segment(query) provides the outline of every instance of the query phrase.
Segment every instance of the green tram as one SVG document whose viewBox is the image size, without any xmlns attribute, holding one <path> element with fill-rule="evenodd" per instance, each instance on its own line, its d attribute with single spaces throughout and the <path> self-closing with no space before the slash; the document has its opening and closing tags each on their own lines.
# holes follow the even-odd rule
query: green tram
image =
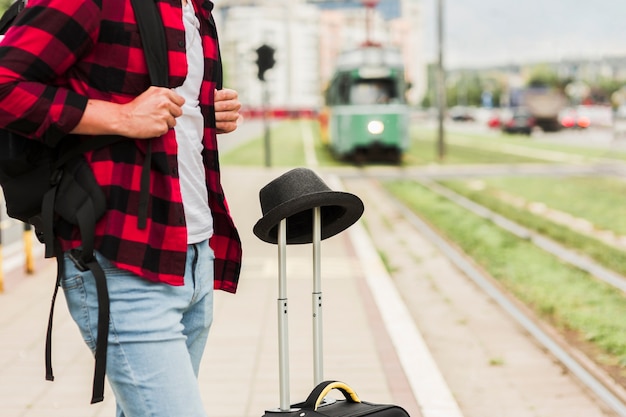
<svg viewBox="0 0 626 417">
<path fill-rule="evenodd" d="M 360 163 L 371 161 L 399 163 L 409 144 L 409 109 L 405 98 L 406 86 L 402 56 L 398 50 L 376 46 L 365 46 L 342 53 L 338 58 L 333 76 L 326 92 L 326 123 L 322 123 L 322 135 L 335 156 L 340 159 L 351 160 Z"/>
</svg>

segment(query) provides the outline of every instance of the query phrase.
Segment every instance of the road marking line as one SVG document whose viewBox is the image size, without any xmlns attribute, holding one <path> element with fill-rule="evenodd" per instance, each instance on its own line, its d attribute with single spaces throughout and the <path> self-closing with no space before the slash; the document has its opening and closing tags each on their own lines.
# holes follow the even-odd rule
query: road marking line
<svg viewBox="0 0 626 417">
<path fill-rule="evenodd" d="M 464 417 L 416 325 L 385 268 L 369 236 L 359 221 L 348 230 L 349 235 L 358 257 L 363 267 L 365 278 L 399 358 L 423 417 Z M 333 189 L 339 190 L 343 189 L 338 178 L 334 176 L 329 179 Z"/>
</svg>

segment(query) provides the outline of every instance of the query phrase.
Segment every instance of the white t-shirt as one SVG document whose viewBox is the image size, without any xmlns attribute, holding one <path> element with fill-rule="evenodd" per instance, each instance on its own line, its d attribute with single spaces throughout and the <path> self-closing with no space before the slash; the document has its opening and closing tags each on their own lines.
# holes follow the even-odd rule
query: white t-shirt
<svg viewBox="0 0 626 417">
<path fill-rule="evenodd" d="M 188 1 L 183 7 L 183 21 L 185 29 L 186 51 L 188 66 L 187 76 L 183 84 L 174 90 L 186 99 L 182 108 L 183 114 L 176 119 L 175 133 L 178 146 L 178 166 L 183 204 L 188 232 L 188 244 L 196 243 L 210 238 L 213 233 L 213 219 L 208 203 L 208 192 L 205 180 L 205 172 L 201 152 L 203 148 L 202 142 L 204 121 L 200 110 L 198 97 L 203 77 L 204 65 L 203 52 L 199 30 L 199 22 L 195 15 L 192 2 Z"/>
</svg>

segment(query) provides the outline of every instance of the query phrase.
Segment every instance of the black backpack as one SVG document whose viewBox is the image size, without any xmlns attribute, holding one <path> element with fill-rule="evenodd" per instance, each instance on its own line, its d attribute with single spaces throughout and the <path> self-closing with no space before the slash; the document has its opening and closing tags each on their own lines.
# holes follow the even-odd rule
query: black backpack
<svg viewBox="0 0 626 417">
<path fill-rule="evenodd" d="M 91 403 L 97 403 L 103 400 L 109 320 L 109 297 L 104 273 L 94 256 L 94 239 L 95 225 L 106 209 L 105 197 L 83 155 L 84 152 L 112 145 L 125 139 L 120 137 L 103 136 L 80 142 L 70 136 L 63 138 L 56 147 L 50 147 L 40 142 L 27 139 L 5 130 L 0 130 L 0 185 L 4 194 L 8 215 L 34 226 L 36 235 L 45 246 L 45 257 L 56 257 L 58 266 L 57 280 L 52 300 L 46 339 L 46 380 L 54 380 L 51 363 L 51 337 L 54 306 L 63 270 L 63 254 L 54 236 L 54 223 L 57 216 L 80 228 L 82 251 L 71 251 L 77 265 L 92 272 L 96 281 L 98 296 L 98 333 L 95 357 L 95 368 Z M 136 17 L 146 57 L 152 86 L 168 86 L 168 67 L 164 28 L 155 1 L 131 0 Z M 150 141 L 142 173 L 140 200 L 140 226 L 145 224 L 149 194 L 149 175 L 152 151 Z M 25 6 L 26 0 L 16 0 L 0 19 L 0 34 L 4 34 L 20 16 Z"/>
</svg>

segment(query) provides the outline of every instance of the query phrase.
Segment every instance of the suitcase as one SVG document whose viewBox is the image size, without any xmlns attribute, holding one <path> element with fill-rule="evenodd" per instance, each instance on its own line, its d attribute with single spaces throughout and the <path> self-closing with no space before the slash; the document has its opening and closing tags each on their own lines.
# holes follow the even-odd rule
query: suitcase
<svg viewBox="0 0 626 417">
<path fill-rule="evenodd" d="M 341 232 L 358 220 L 364 210 L 360 198 L 351 194 L 331 191 L 310 169 L 297 168 L 276 179 L 262 189 L 260 195 L 264 218 L 255 224 L 254 232 L 261 240 L 278 245 L 279 282 L 277 303 L 278 321 L 280 407 L 266 411 L 263 417 L 277 417 L 278 412 L 287 417 L 323 416 L 332 417 L 358 417 L 362 416 L 389 417 L 410 417 L 400 405 L 378 404 L 361 401 L 355 391 L 344 382 L 323 379 L 322 324 L 321 257 L 321 240 Z M 304 402 L 291 404 L 289 390 L 288 325 L 288 308 L 286 270 L 286 245 L 312 242 L 313 248 L 313 291 L 312 295 L 314 388 Z M 345 398 L 337 400 L 326 395 L 336 388 Z M 342 210 L 337 210 L 337 206 L 342 206 Z"/>
</svg>

